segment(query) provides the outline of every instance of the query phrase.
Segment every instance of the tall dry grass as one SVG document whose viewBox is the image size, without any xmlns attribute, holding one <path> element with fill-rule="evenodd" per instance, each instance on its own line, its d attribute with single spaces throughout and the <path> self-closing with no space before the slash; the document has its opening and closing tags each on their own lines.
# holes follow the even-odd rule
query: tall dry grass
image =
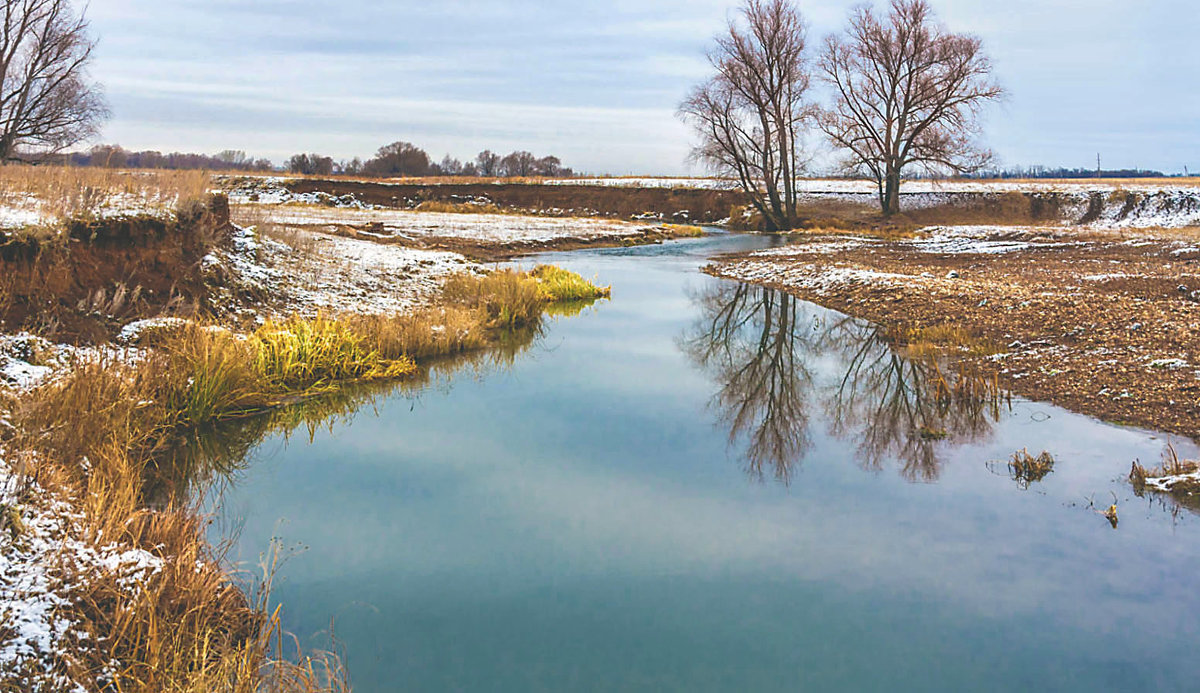
<svg viewBox="0 0 1200 693">
<path fill-rule="evenodd" d="M 0 205 L 17 209 L 42 211 L 48 221 L 97 213 L 106 209 L 119 209 L 152 211 L 173 209 L 180 204 L 204 196 L 210 186 L 210 175 L 202 171 L 131 171 L 95 168 L 9 165 L 0 167 Z"/>
</svg>

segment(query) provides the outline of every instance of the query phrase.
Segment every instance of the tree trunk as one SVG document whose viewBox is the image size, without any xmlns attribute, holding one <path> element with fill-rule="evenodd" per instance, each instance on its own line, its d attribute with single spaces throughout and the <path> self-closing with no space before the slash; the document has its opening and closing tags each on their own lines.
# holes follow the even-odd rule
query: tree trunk
<svg viewBox="0 0 1200 693">
<path fill-rule="evenodd" d="M 886 175 L 883 205 L 883 213 L 888 216 L 900 213 L 900 178 L 899 171 L 889 171 Z"/>
</svg>

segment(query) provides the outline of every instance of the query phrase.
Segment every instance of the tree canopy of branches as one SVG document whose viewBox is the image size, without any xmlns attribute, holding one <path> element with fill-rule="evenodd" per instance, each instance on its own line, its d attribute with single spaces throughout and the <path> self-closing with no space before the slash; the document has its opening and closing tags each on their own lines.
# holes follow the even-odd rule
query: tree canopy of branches
<svg viewBox="0 0 1200 693">
<path fill-rule="evenodd" d="M 289 172 L 307 175 L 331 175 L 336 167 L 332 158 L 313 153 L 309 154 L 302 153 L 291 156 L 286 163 L 286 167 Z"/>
<path fill-rule="evenodd" d="M 836 93 L 831 107 L 819 113 L 819 126 L 833 143 L 848 152 L 847 167 L 870 175 L 877 182 L 880 205 L 885 215 L 900 212 L 899 191 L 904 168 L 917 165 L 931 172 L 967 173 L 988 164 L 992 154 L 976 145 L 980 106 L 1003 96 L 1003 89 L 991 79 L 992 66 L 977 37 L 950 33 L 937 22 L 927 0 L 892 0 L 889 16 L 881 18 L 869 5 L 854 10 L 844 37 L 828 36 L 817 65 L 820 76 Z"/>
<path fill-rule="evenodd" d="M 6 0 L 0 17 L 0 162 L 32 155 L 57 152 L 93 136 L 108 112 L 99 86 L 88 79 L 87 70 L 95 43 L 88 35 L 89 26 L 82 14 L 76 14 L 69 0 Z"/>
<path fill-rule="evenodd" d="M 802 127 L 810 112 L 805 100 L 811 78 L 804 56 L 807 32 L 805 22 L 790 0 L 747 0 L 741 9 L 741 22 L 731 21 L 726 34 L 719 36 L 709 59 L 717 74 L 695 88 L 679 108 L 680 116 L 694 127 L 701 140 L 692 155 L 716 173 L 737 179 L 752 205 L 760 212 L 769 231 L 790 229 L 796 220 L 797 193 L 796 181 L 802 171 L 801 146 Z"/>
<path fill-rule="evenodd" d="M 380 148 L 374 158 L 367 161 L 363 164 L 363 173 L 368 175 L 396 177 L 415 176 L 426 176 L 430 171 L 430 160 L 428 154 L 423 150 L 408 142 L 398 141 Z"/>
</svg>

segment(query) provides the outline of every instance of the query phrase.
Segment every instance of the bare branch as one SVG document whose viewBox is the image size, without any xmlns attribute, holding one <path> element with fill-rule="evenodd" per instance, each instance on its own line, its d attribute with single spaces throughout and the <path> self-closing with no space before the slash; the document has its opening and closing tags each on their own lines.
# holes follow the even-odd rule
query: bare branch
<svg viewBox="0 0 1200 693">
<path fill-rule="evenodd" d="M 953 34 L 937 23 L 927 0 L 892 0 L 889 16 L 881 19 L 870 6 L 857 9 L 851 16 L 844 40 L 830 36 L 817 65 L 822 79 L 835 90 L 835 102 L 818 116 L 818 126 L 834 144 L 848 151 L 851 167 L 868 171 L 879 185 L 881 209 L 888 214 L 899 212 L 899 190 L 904 170 L 916 165 L 931 173 L 961 173 L 977 170 L 988 162 L 992 156 L 976 143 L 981 105 L 1003 97 L 1004 90 L 991 80 L 992 67 L 977 37 Z"/>
</svg>

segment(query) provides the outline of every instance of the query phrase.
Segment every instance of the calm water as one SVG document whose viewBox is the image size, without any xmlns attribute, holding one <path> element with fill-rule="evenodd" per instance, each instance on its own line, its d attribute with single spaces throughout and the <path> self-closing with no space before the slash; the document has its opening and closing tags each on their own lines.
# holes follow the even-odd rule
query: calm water
<svg viewBox="0 0 1200 693">
<path fill-rule="evenodd" d="M 1188 689 L 1200 682 L 1200 518 L 1136 496 L 1120 481 L 1134 459 L 1157 463 L 1165 438 L 1106 425 L 1048 406 L 1014 400 L 1010 407 L 946 406 L 935 397 L 929 374 L 889 352 L 870 326 L 769 291 L 706 278 L 696 270 L 713 252 L 767 243 L 761 238 L 719 236 L 656 247 L 557 254 L 552 261 L 613 285 L 613 300 L 551 324 L 543 337 L 509 364 L 459 372 L 422 391 L 387 395 L 309 435 L 271 436 L 256 447 L 221 499 L 213 537 L 236 535 L 232 558 L 253 565 L 277 536 L 290 551 L 275 585 L 287 628 L 309 647 L 329 647 L 331 623 L 357 691 L 512 690 L 1067 690 Z M 1052 474 L 1024 488 L 1000 462 L 1020 448 L 1051 452 L 1059 460 Z M 1116 530 L 1095 510 L 1111 504 L 1117 494 L 1121 522 Z"/>
</svg>

